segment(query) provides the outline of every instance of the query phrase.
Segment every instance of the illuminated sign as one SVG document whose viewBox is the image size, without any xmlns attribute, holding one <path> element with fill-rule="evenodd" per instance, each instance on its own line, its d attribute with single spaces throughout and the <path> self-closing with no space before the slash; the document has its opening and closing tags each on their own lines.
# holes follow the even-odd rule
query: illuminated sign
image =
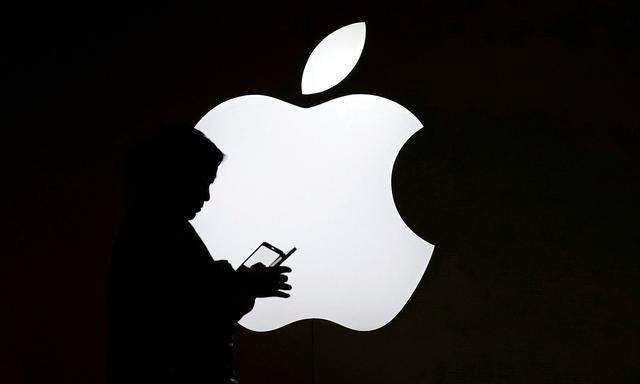
<svg viewBox="0 0 640 384">
<path fill-rule="evenodd" d="M 259 299 L 253 310 L 240 321 L 241 325 L 254 331 L 269 331 L 301 319 L 322 318 L 355 330 L 372 330 L 383 326 L 396 316 L 409 299 L 424 274 L 434 247 L 419 237 L 405 225 L 395 207 L 391 187 L 392 167 L 403 144 L 423 126 L 412 113 L 397 103 L 379 96 L 356 94 L 342 97 L 308 108 L 302 108 L 268 96 L 248 95 L 223 102 L 205 115 L 196 126 L 226 154 L 211 192 L 212 199 L 192 222 L 214 257 L 228 259 L 235 268 L 264 240 L 284 250 L 296 246 L 298 250 L 285 264 L 293 269 L 289 281 L 293 288 L 289 299 L 272 298 Z M 363 49 L 365 37 L 365 23 L 356 23 L 344 27 L 327 36 L 310 55 L 303 74 L 302 92 L 306 94 L 321 92 L 340 82 L 353 69 Z"/>
</svg>

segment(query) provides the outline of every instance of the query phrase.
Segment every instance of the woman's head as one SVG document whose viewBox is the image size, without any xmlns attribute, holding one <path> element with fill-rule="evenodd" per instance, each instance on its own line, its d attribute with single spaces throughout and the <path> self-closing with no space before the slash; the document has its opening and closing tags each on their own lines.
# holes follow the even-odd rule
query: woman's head
<svg viewBox="0 0 640 384">
<path fill-rule="evenodd" d="M 205 201 L 209 200 L 209 187 L 216 176 L 218 167 L 224 157 L 223 153 L 201 132 L 186 124 L 178 124 L 165 127 L 152 137 L 135 147 L 130 153 L 125 162 L 125 173 L 127 197 L 130 209 L 149 209 L 161 215 L 165 213 L 191 219 L 200 209 Z"/>
</svg>

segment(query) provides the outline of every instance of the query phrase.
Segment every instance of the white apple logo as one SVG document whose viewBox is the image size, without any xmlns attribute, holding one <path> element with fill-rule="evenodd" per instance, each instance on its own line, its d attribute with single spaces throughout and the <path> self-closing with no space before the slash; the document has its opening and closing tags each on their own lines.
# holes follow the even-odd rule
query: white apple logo
<svg viewBox="0 0 640 384">
<path fill-rule="evenodd" d="M 204 116 L 196 126 L 226 154 L 212 188 L 212 201 L 207 204 L 192 222 L 214 258 L 225 258 L 236 268 L 257 245 L 265 240 L 285 251 L 294 245 L 299 249 L 285 264 L 293 269 L 289 281 L 293 287 L 289 299 L 270 298 L 258 300 L 253 310 L 239 322 L 242 326 L 255 331 L 270 331 L 301 319 L 322 318 L 359 331 L 373 330 L 382 327 L 394 318 L 407 302 L 424 274 L 434 247 L 413 233 L 402 220 L 394 204 L 391 187 L 392 167 L 402 145 L 423 126 L 414 115 L 399 104 L 379 96 L 356 94 L 338 98 L 310 108 L 302 108 L 268 96 L 251 95 L 235 98 L 219 104 Z M 353 69 L 363 49 L 365 37 L 365 23 L 356 23 L 344 27 L 327 36 L 311 54 L 303 73 L 302 89 L 305 94 L 320 92 L 338 83 Z"/>
</svg>

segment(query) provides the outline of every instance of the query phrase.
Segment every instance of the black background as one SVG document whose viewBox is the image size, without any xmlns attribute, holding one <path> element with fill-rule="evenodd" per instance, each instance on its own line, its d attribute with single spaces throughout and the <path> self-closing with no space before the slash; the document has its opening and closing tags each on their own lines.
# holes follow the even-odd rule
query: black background
<svg viewBox="0 0 640 384">
<path fill-rule="evenodd" d="M 110 249 L 122 213 L 120 165 L 129 144 L 170 121 L 196 121 L 219 102 L 244 94 L 261 93 L 306 107 L 349 93 L 369 93 L 392 99 L 413 112 L 426 126 L 406 143 L 395 164 L 392 184 L 397 207 L 408 226 L 437 246 L 426 273 L 411 300 L 392 322 L 378 331 L 359 333 L 322 320 L 299 322 L 265 335 L 239 330 L 237 361 L 243 383 L 579 383 L 640 382 L 637 216 L 639 127 L 637 15 L 622 3 L 606 1 L 548 3 L 525 6 L 513 1 L 478 1 L 380 5 L 312 2 L 307 5 L 197 4 L 156 2 L 152 5 L 55 5 L 23 4 L 2 10 L 2 180 L 4 229 L 1 262 L 0 383 L 101 383 L 105 382 L 106 280 Z M 343 82 L 326 92 L 304 97 L 298 90 L 307 55 L 322 38 L 339 27 L 358 21 L 367 21 L 367 42 L 357 67 Z"/>
</svg>

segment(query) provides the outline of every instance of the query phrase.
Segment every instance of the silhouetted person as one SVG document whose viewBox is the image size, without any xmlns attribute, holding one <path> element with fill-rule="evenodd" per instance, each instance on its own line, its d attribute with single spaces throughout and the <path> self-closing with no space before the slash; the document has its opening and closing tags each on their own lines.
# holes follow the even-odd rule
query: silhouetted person
<svg viewBox="0 0 640 384">
<path fill-rule="evenodd" d="M 109 378 L 111 383 L 233 383 L 232 332 L 237 321 L 253 308 L 255 297 L 288 297 L 285 273 L 291 270 L 286 267 L 267 268 L 261 265 L 235 271 L 227 261 L 214 261 L 188 220 L 192 219 L 209 198 L 209 186 L 215 179 L 218 166 L 224 157 L 220 150 L 200 132 L 188 126 L 177 126 L 163 130 L 152 139 L 133 150 L 126 162 L 127 214 L 113 248 L 109 287 Z"/>
</svg>

